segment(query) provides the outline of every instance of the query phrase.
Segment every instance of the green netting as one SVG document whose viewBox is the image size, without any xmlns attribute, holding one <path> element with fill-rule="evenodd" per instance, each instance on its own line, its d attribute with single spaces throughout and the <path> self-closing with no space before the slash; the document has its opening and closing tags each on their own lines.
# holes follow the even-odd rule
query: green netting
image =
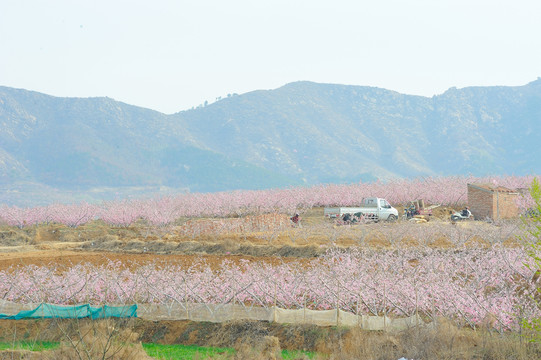
<svg viewBox="0 0 541 360">
<path fill-rule="evenodd" d="M 93 307 L 88 304 L 72 306 L 65 306 L 42 303 L 39 306 L 32 310 L 21 311 L 15 315 L 0 314 L 0 319 L 10 319 L 17 320 L 21 319 L 64 318 L 85 318 L 98 319 L 115 317 L 116 318 L 124 318 L 137 317 L 137 305 L 115 306 L 109 306 L 105 305 L 101 307 Z"/>
</svg>

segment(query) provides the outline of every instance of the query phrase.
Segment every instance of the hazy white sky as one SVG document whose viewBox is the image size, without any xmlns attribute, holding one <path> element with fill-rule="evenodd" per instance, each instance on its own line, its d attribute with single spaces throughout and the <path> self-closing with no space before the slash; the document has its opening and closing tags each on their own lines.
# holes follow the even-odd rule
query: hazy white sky
<svg viewBox="0 0 541 360">
<path fill-rule="evenodd" d="M 57 96 L 108 96 L 117 100 L 167 113 L 181 111 L 230 93 L 242 93 L 259 89 L 272 89 L 297 80 L 383 87 L 403 93 L 430 96 L 441 93 L 452 86 L 523 85 L 541 76 L 541 0 L 335 0 L 331 1 L 317 0 L 302 1 L 288 0 L 179 0 L 175 1 L 101 0 L 0 0 L 0 85 L 33 90 Z"/>
</svg>

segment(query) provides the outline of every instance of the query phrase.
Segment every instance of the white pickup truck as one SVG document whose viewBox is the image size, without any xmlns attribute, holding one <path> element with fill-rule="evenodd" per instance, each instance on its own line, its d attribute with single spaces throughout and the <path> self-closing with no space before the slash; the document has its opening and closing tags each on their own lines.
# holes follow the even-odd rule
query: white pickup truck
<svg viewBox="0 0 541 360">
<path fill-rule="evenodd" d="M 385 199 L 373 197 L 363 199 L 361 207 L 344 207 L 324 208 L 324 216 L 331 218 L 341 218 L 347 214 L 359 216 L 359 212 L 366 219 L 376 221 L 382 220 L 391 221 L 397 220 L 398 216 L 398 211 L 388 203 Z"/>
</svg>

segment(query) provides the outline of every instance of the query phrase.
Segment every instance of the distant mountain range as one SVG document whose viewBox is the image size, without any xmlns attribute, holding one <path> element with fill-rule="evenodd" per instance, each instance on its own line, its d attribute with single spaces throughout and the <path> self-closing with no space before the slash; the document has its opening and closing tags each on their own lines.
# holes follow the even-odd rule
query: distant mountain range
<svg viewBox="0 0 541 360">
<path fill-rule="evenodd" d="M 353 182 L 416 176 L 462 174 L 520 174 L 539 173 L 541 169 L 541 78 L 524 86 L 452 88 L 440 95 L 431 98 L 407 95 L 379 88 L 303 82 L 291 83 L 275 90 L 257 91 L 228 97 L 206 106 L 169 115 L 105 98 L 60 98 L 25 90 L 0 87 L 0 203 L 28 205 L 54 201 L 87 200 L 173 191 L 203 192 L 239 189 L 260 189 L 308 184 Z"/>
</svg>

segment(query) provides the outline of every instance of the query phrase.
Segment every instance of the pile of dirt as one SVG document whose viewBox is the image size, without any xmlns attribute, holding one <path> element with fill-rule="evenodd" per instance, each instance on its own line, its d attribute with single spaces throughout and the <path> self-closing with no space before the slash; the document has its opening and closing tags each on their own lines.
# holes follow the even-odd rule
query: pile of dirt
<svg viewBox="0 0 541 360">
<path fill-rule="evenodd" d="M 474 235 L 465 242 L 464 245 L 465 247 L 475 249 L 487 249 L 491 247 L 491 245 L 489 242 L 482 238 L 478 235 Z"/>
<path fill-rule="evenodd" d="M 0 246 L 16 246 L 30 244 L 34 243 L 33 239 L 28 232 L 15 227 L 3 226 L 0 229 Z"/>
<path fill-rule="evenodd" d="M 438 235 L 440 236 L 436 236 L 434 240 L 427 245 L 430 247 L 436 249 L 448 249 L 453 247 L 454 245 L 453 244 L 450 240 L 448 236 L 444 235 Z"/>
<path fill-rule="evenodd" d="M 373 231 L 371 232 L 365 236 L 365 242 L 370 248 L 379 249 L 384 249 L 389 248 L 391 247 L 391 243 L 381 232 L 377 231 Z"/>
<path fill-rule="evenodd" d="M 432 209 L 432 217 L 435 218 L 442 220 L 449 220 L 451 215 L 456 211 L 456 210 L 450 207 L 447 207 L 441 206 L 436 208 Z"/>
</svg>

